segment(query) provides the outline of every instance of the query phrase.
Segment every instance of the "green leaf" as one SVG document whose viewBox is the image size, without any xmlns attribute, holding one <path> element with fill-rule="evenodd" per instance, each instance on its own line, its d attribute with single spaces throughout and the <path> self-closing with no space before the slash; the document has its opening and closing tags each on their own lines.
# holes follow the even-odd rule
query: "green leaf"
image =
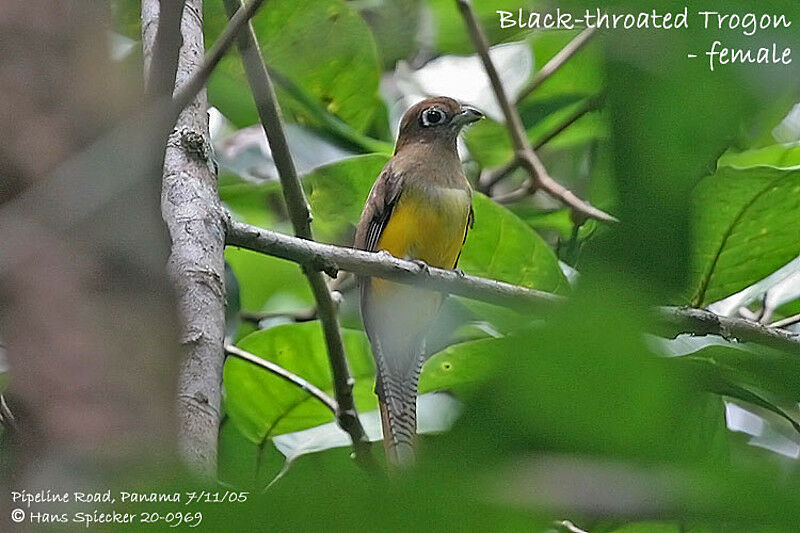
<svg viewBox="0 0 800 533">
<path fill-rule="evenodd" d="M 765 167 L 738 169 L 723 167 L 717 173 L 702 180 L 692 192 L 694 235 L 691 286 L 691 301 L 693 305 L 706 305 L 743 289 L 781 267 L 800 253 L 800 219 L 797 215 L 800 209 L 800 170 L 783 170 Z"/>
<path fill-rule="evenodd" d="M 327 242 L 352 245 L 352 229 L 358 221 L 371 186 L 388 160 L 388 156 L 377 154 L 371 154 L 349 158 L 337 163 L 321 167 L 305 177 L 303 183 L 313 214 L 313 230 L 317 239 Z"/>
<path fill-rule="evenodd" d="M 313 305 L 314 300 L 305 277 L 298 264 L 244 249 L 228 246 L 225 251 L 225 257 L 237 279 L 240 287 L 241 310 L 253 312 L 266 311 L 294 311 L 308 308 Z"/>
<path fill-rule="evenodd" d="M 253 364 L 230 356 L 224 366 L 224 382 L 226 389 L 226 405 L 229 415 L 246 437 L 256 442 L 262 442 L 267 438 L 280 434 L 297 431 L 332 421 L 334 417 L 328 408 L 298 387 Z M 239 341 L 238 346 L 245 350 L 279 365 L 311 382 L 332 396 L 333 386 L 326 348 L 320 324 L 315 321 L 280 326 L 256 332 Z M 365 335 L 359 331 L 343 329 L 342 334 L 351 371 L 355 379 L 354 396 L 358 410 L 369 410 L 377 407 L 373 391 L 374 371 L 370 349 Z"/>
<path fill-rule="evenodd" d="M 475 214 L 475 225 L 468 235 L 458 266 L 468 273 L 551 292 L 565 292 L 568 288 L 568 284 L 558 265 L 555 255 L 543 240 L 528 226 L 511 212 L 480 193 L 475 193 L 473 197 L 473 206 Z"/>
<path fill-rule="evenodd" d="M 779 168 L 786 168 L 800 166 L 800 146 L 796 145 L 792 145 L 774 144 L 766 147 L 738 152 L 729 151 L 722 155 L 718 161 L 718 167 L 722 167 L 726 166 L 740 168 L 759 166 L 769 166 Z"/>
<path fill-rule="evenodd" d="M 228 414 L 243 434 L 252 441 L 259 443 L 275 435 L 302 430 L 332 421 L 333 416 L 329 409 L 298 387 L 253 364 L 234 357 L 228 357 L 224 366 L 225 403 Z M 319 321 L 278 326 L 250 334 L 237 343 L 239 347 L 262 358 L 273 362 L 302 377 L 333 397 L 333 384 L 324 340 Z M 492 361 L 481 355 L 482 341 L 473 341 L 454 346 L 436 355 L 425 364 L 420 380 L 420 393 L 461 387 L 479 382 L 491 368 Z M 365 334 L 360 331 L 343 328 L 342 332 L 350 368 L 355 379 L 354 396 L 357 408 L 362 412 L 377 409 L 377 400 L 374 393 L 374 367 L 370 348 Z"/>
<path fill-rule="evenodd" d="M 375 43 L 367 25 L 354 9 L 342 0 L 270 0 L 254 18 L 253 23 L 262 52 L 268 65 L 291 80 L 320 102 L 331 112 L 358 131 L 363 132 L 371 123 L 378 107 L 382 105 L 377 94 L 380 69 Z M 212 104 L 237 125 L 243 127 L 257 122 L 257 115 L 239 58 L 230 55 L 220 63 L 209 83 L 209 97 Z M 207 42 L 212 44 L 223 26 L 225 18 L 219 2 L 208 2 L 206 8 Z M 283 97 L 279 90 L 284 111 L 302 114 L 304 110 L 293 101 Z"/>
</svg>

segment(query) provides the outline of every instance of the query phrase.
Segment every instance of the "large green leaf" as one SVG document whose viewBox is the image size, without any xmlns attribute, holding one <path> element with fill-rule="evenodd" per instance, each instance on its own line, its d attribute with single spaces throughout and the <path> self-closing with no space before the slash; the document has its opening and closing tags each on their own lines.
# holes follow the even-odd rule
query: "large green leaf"
<svg viewBox="0 0 800 533">
<path fill-rule="evenodd" d="M 800 253 L 800 170 L 786 170 L 764 167 L 741 169 L 723 167 L 717 173 L 702 180 L 692 193 L 694 232 L 691 290 L 691 302 L 695 305 L 705 305 L 737 292 L 781 267 Z"/>
<path fill-rule="evenodd" d="M 224 366 L 225 402 L 228 414 L 247 438 L 257 443 L 279 434 L 297 431 L 332 421 L 333 414 L 318 401 L 298 387 L 253 364 L 230 356 Z M 252 333 L 238 342 L 238 346 L 262 358 L 273 362 L 297 374 L 333 396 L 333 383 L 322 331 L 319 322 L 313 322 L 284 325 Z M 473 341 L 452 347 L 435 356 L 425 364 L 420 380 L 420 393 L 456 388 L 478 382 L 486 376 L 492 362 L 481 355 L 482 341 Z M 374 367 L 368 342 L 363 332 L 344 328 L 342 332 L 351 371 L 355 379 L 354 396 L 357 408 L 362 411 L 374 410 L 378 405 L 374 392 Z"/>
<path fill-rule="evenodd" d="M 288 78 L 345 122 L 359 131 L 363 131 L 369 126 L 381 104 L 377 95 L 380 70 L 375 43 L 367 25 L 354 9 L 342 0 L 270 0 L 252 20 L 264 56 L 269 66 Z M 257 123 L 257 115 L 239 57 L 229 56 L 220 63 L 209 83 L 209 100 L 239 127 Z M 209 44 L 215 40 L 226 19 L 220 2 L 208 2 L 206 8 L 206 34 Z M 279 94 L 286 111 L 303 112 L 297 104 Z"/>
<path fill-rule="evenodd" d="M 230 356 L 224 366 L 224 382 L 226 389 L 226 407 L 230 416 L 247 438 L 259 443 L 275 435 L 296 431 L 332 421 L 333 416 L 329 409 L 298 387 L 250 363 Z M 238 345 L 243 349 L 286 368 L 333 396 L 332 378 L 322 331 L 319 322 L 313 322 L 284 325 L 253 333 L 239 341 Z M 376 401 L 372 391 L 374 371 L 371 354 L 365 335 L 359 331 L 343 329 L 342 333 L 351 371 L 355 379 L 354 396 L 358 410 L 375 409 Z"/>
</svg>

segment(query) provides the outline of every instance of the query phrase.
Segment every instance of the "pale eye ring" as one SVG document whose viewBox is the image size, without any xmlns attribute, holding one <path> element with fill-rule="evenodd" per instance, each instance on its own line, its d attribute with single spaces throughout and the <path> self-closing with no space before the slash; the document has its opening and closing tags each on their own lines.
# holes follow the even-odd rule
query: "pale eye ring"
<svg viewBox="0 0 800 533">
<path fill-rule="evenodd" d="M 434 126 L 440 124 L 444 119 L 444 113 L 438 109 L 434 107 L 425 110 L 422 115 L 422 126 Z"/>
</svg>

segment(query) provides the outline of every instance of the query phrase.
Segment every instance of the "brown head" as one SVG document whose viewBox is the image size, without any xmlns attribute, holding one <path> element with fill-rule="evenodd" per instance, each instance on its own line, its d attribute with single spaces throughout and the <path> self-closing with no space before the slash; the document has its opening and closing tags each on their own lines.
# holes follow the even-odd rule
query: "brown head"
<svg viewBox="0 0 800 533">
<path fill-rule="evenodd" d="M 395 153 L 405 146 L 416 143 L 430 144 L 442 143 L 455 149 L 456 138 L 463 127 L 480 119 L 484 116 L 481 112 L 471 106 L 463 105 L 450 97 L 435 97 L 426 99 L 411 107 L 405 114 L 401 122 Z"/>
</svg>

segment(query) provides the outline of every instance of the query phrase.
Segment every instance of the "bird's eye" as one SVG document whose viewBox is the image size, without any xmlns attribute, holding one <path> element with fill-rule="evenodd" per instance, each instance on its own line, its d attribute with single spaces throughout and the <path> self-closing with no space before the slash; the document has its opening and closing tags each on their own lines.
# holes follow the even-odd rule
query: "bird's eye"
<svg viewBox="0 0 800 533">
<path fill-rule="evenodd" d="M 441 123 L 445 117 L 443 112 L 438 109 L 434 108 L 429 108 L 423 112 L 422 117 L 422 126 L 434 126 Z"/>
</svg>

